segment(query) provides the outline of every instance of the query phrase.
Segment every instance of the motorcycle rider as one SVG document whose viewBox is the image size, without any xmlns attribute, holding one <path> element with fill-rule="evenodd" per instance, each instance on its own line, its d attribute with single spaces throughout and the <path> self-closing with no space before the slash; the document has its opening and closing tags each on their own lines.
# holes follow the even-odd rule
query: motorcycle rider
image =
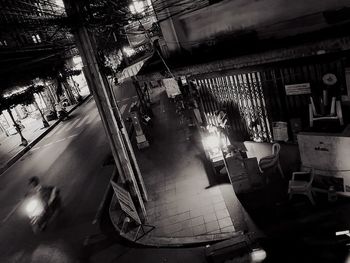
<svg viewBox="0 0 350 263">
<path fill-rule="evenodd" d="M 41 185 L 40 182 L 39 178 L 36 176 L 34 176 L 30 178 L 28 183 L 29 187 L 26 196 L 36 196 L 42 200 L 46 209 L 47 209 L 54 199 L 56 194 L 54 190 L 54 187 Z"/>
</svg>

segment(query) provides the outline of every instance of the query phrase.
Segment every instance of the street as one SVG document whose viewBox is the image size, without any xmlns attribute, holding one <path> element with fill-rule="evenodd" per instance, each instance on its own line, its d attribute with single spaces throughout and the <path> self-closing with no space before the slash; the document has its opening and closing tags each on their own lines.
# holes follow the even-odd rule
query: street
<svg viewBox="0 0 350 263">
<path fill-rule="evenodd" d="M 0 177 L 1 185 L 7 187 L 0 190 L 1 208 L 0 214 L 2 224 L 0 230 L 1 235 L 0 248 L 1 262 L 24 262 L 42 260 L 50 254 L 52 262 L 62 262 L 62 258 L 71 258 L 76 255 L 86 235 L 94 231 L 92 222 L 111 175 L 112 167 L 102 165 L 109 153 L 109 149 L 95 104 L 92 99 L 72 114 L 72 118 L 61 123 L 30 151 Z M 63 210 L 48 227 L 46 231 L 35 236 L 32 232 L 28 220 L 23 213 L 22 207 L 18 204 L 23 198 L 26 191 L 28 178 L 35 175 L 39 177 L 43 184 L 56 186 L 60 189 L 63 203 Z"/>
<path fill-rule="evenodd" d="M 0 242 L 0 262 L 142 262 L 172 262 L 176 263 L 185 262 L 206 262 L 203 247 L 193 248 L 150 248 L 130 247 L 112 233 L 114 229 L 105 210 L 100 224 L 92 224 L 105 194 L 113 168 L 110 161 L 111 155 L 98 112 L 93 99 L 89 99 L 71 114 L 71 118 L 60 123 L 26 154 L 7 171 L 0 176 L 0 201 L 1 205 L 0 216 L 1 223 L 0 234 L 2 238 Z M 57 186 L 61 190 L 63 209 L 50 223 L 45 232 L 34 234 L 23 211 L 22 203 L 27 187 L 28 178 L 35 175 L 39 177 L 43 184 Z M 284 255 L 290 253 L 289 249 L 294 250 L 294 254 L 288 256 L 288 262 L 294 262 L 298 258 L 304 258 L 305 249 L 297 245 L 302 240 L 291 238 L 280 238 L 281 230 L 285 224 L 281 223 L 282 225 L 277 238 L 280 243 L 267 250 L 275 255 L 269 259 L 273 262 L 278 262 L 282 259 L 287 262 Z M 123 118 L 127 117 L 131 104 L 138 99 L 132 89 L 123 88 L 114 89 Z M 332 248 L 322 249 L 322 258 L 333 258 L 332 253 L 334 244 L 326 239 L 325 244 L 331 244 Z M 308 245 L 308 258 L 316 258 L 320 252 L 312 251 Z M 106 236 L 100 232 L 112 234 Z M 336 249 L 339 253 L 343 251 Z"/>
<path fill-rule="evenodd" d="M 83 245 L 87 237 L 100 233 L 98 226 L 92 224 L 107 187 L 114 168 L 108 162 L 110 152 L 99 115 L 93 99 L 90 99 L 71 114 L 71 118 L 59 124 L 15 164 L 0 177 L 0 218 L 1 222 L 0 233 L 0 262 L 74 262 L 84 257 Z M 23 212 L 22 201 L 27 189 L 27 181 L 32 176 L 38 176 L 43 184 L 57 186 L 61 191 L 63 208 L 60 212 L 50 223 L 44 232 L 37 234 L 32 232 L 28 219 Z M 173 255 L 178 254 L 182 256 L 170 257 L 175 262 L 183 262 L 183 257 L 197 258 L 197 254 L 190 252 L 187 256 L 178 250 L 159 250 L 137 249 L 141 253 L 149 256 L 151 263 L 156 257 L 158 262 L 165 262 L 167 253 Z M 104 250 L 96 252 L 98 258 L 111 257 L 109 261 L 104 262 L 112 262 L 117 255 L 122 258 L 126 256 L 124 262 L 138 262 L 130 256 L 135 250 L 114 243 L 114 250 L 107 255 L 103 254 Z M 119 105 L 124 117 L 135 98 L 120 98 Z"/>
<path fill-rule="evenodd" d="M 0 185 L 0 262 L 29 263 L 43 262 L 94 263 L 102 262 L 199 263 L 249 262 L 290 263 L 301 262 L 350 263 L 350 34 L 350 0 L 298 1 L 289 6 L 282 0 L 246 1 L 153 1 L 139 0 L 117 1 L 31 0 L 0 0 Z M 67 111 L 69 118 L 62 120 Z"/>
</svg>

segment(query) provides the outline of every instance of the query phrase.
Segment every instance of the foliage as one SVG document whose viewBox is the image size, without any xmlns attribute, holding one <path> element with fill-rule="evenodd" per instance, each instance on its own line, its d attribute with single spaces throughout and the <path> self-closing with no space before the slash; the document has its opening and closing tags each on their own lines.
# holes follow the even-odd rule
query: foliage
<svg viewBox="0 0 350 263">
<path fill-rule="evenodd" d="M 81 74 L 81 70 L 76 70 L 65 67 L 60 73 L 60 80 L 63 81 L 72 76 L 77 76 Z"/>
<path fill-rule="evenodd" d="M 126 0 L 90 0 L 88 1 L 84 1 L 85 8 L 83 10 L 86 12 L 82 15 L 85 19 L 85 23 L 88 27 L 90 31 L 94 34 L 99 51 L 106 53 L 108 53 L 118 49 L 125 45 L 127 43 L 127 39 L 124 33 L 124 26 L 128 24 L 133 17 L 128 8 L 130 1 Z"/>
<path fill-rule="evenodd" d="M 13 95 L 7 96 L 1 96 L 0 101 L 0 107 L 2 110 L 17 106 L 18 105 L 28 105 L 33 104 L 35 100 L 34 95 L 34 93 L 39 93 L 44 91 L 45 87 L 46 86 L 40 85 L 32 85 L 22 92 L 11 94 Z"/>
<path fill-rule="evenodd" d="M 28 89 L 33 93 L 38 93 L 36 94 L 43 92 L 45 90 L 45 86 L 43 85 L 33 85 Z"/>
<path fill-rule="evenodd" d="M 29 105 L 33 103 L 34 101 L 34 97 L 33 93 L 29 92 L 25 92 L 21 93 L 18 93 L 10 96 L 6 98 L 6 102 L 7 101 L 9 106 L 12 107 L 22 104 L 23 105 Z"/>
</svg>

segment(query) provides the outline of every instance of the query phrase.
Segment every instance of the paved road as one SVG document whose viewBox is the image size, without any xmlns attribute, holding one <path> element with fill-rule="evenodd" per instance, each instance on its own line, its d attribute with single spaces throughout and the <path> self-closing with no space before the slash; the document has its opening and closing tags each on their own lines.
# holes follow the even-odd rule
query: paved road
<svg viewBox="0 0 350 263">
<path fill-rule="evenodd" d="M 0 233 L 0 262 L 69 262 L 79 254 L 80 247 L 86 236 L 95 230 L 91 223 L 107 186 L 112 170 L 111 166 L 102 166 L 110 151 L 94 101 L 91 100 L 74 112 L 71 119 L 61 123 L 30 151 L 25 155 L 5 173 L 0 178 L 0 218 L 1 222 Z M 26 190 L 27 179 L 34 175 L 39 176 L 44 184 L 55 185 L 61 189 L 64 207 L 62 212 L 49 226 L 46 232 L 36 235 L 32 233 L 27 219 L 22 211 L 21 201 Z"/>
<path fill-rule="evenodd" d="M 1 222 L 0 233 L 0 262 L 13 262 L 18 259 L 34 257 L 48 246 L 53 248 L 62 247 L 69 254 L 77 252 L 86 236 L 97 231 L 91 225 L 108 183 L 112 170 L 112 166 L 103 166 L 110 152 L 99 115 L 94 101 L 90 100 L 72 114 L 72 118 L 61 123 L 47 135 L 34 147 L 5 173 L 0 178 L 0 218 Z M 27 220 L 22 212 L 21 201 L 26 190 L 28 177 L 38 175 L 44 184 L 56 185 L 61 189 L 65 211 L 49 226 L 48 231 L 37 236 L 33 235 Z M 121 101 L 120 105 L 122 113 L 126 114 L 133 99 Z M 62 253 L 59 248 L 57 253 Z"/>
<path fill-rule="evenodd" d="M 56 127 L 33 148 L 0 177 L 0 262 L 43 262 L 47 263 L 56 262 L 88 262 L 86 255 L 90 255 L 93 262 L 116 262 L 117 257 L 119 262 L 141 262 L 140 255 L 147 262 L 203 262 L 202 250 L 163 250 L 132 248 L 113 242 L 112 246 L 107 246 L 113 250 L 105 249 L 101 246 L 90 251 L 83 249 L 83 244 L 88 236 L 101 233 L 98 226 L 92 224 L 108 184 L 113 169 L 112 165 L 103 165 L 111 154 L 94 101 L 90 100 L 73 112 L 72 118 L 61 123 Z M 36 235 L 32 233 L 29 223 L 24 213 L 21 201 L 26 190 L 28 178 L 34 175 L 40 177 L 43 184 L 59 186 L 63 201 L 63 210 L 50 224 L 45 232 Z M 128 99 L 118 96 L 119 105 L 123 115 L 127 114 L 130 105 L 136 98 L 132 96 Z"/>
</svg>

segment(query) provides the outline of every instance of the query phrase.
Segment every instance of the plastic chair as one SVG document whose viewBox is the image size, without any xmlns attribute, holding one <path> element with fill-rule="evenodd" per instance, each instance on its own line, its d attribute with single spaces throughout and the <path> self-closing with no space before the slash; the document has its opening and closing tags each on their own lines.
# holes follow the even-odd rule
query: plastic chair
<svg viewBox="0 0 350 263">
<path fill-rule="evenodd" d="M 280 144 L 276 143 L 275 142 L 272 146 L 272 155 L 267 156 L 260 159 L 259 164 L 259 168 L 262 173 L 267 172 L 265 171 L 270 170 L 274 171 L 278 170 L 278 171 L 282 177 L 283 178 L 284 178 L 284 174 L 281 167 L 279 160 L 279 155 L 281 147 Z M 266 180 L 268 179 L 267 177 Z"/>
<path fill-rule="evenodd" d="M 289 186 L 288 189 L 289 199 L 291 200 L 292 196 L 296 194 L 302 195 L 306 195 L 309 199 L 313 206 L 314 204 L 315 206 L 315 202 L 312 195 L 312 188 L 311 186 L 314 179 L 314 169 L 312 168 L 308 171 L 295 172 L 292 174 L 292 178 L 289 182 Z M 305 181 L 305 176 L 310 175 L 309 179 Z M 296 178 L 301 176 L 301 175 L 303 176 L 303 180 Z"/>
<path fill-rule="evenodd" d="M 314 121 L 323 120 L 339 120 L 340 124 L 340 125 L 344 125 L 343 117 L 342 112 L 340 101 L 336 101 L 336 97 L 332 97 L 331 105 L 329 114 L 322 115 L 318 113 L 317 113 L 314 102 L 312 97 L 310 97 L 309 111 L 309 115 L 310 127 L 314 127 L 313 126 Z"/>
</svg>

